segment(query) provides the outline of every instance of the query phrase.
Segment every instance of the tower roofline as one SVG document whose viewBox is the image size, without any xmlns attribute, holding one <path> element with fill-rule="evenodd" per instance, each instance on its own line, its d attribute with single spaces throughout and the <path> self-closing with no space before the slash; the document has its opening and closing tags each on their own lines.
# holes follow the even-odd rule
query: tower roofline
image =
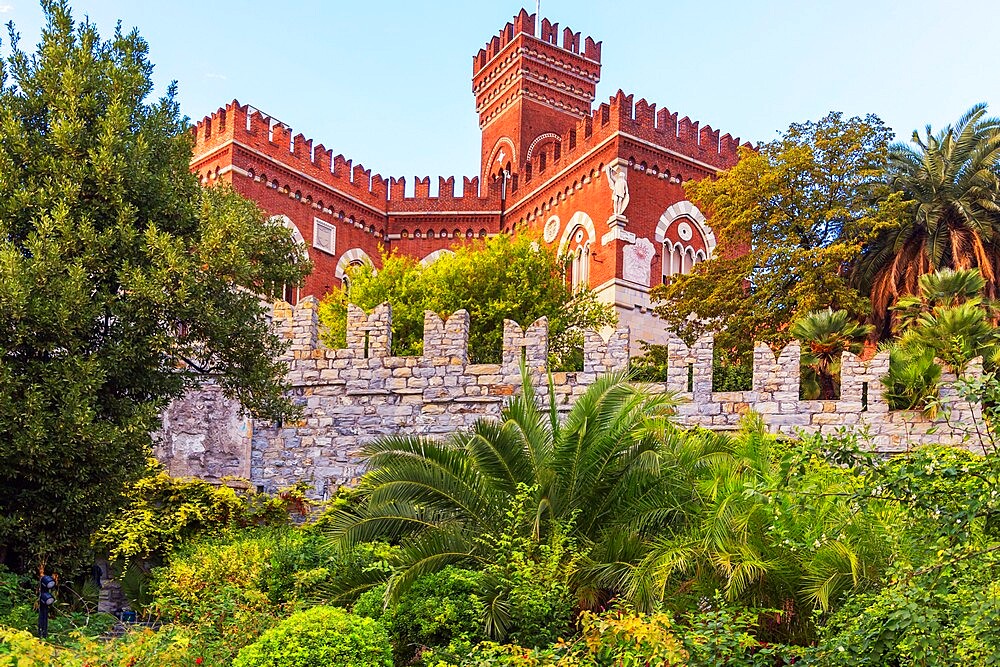
<svg viewBox="0 0 1000 667">
<path fill-rule="evenodd" d="M 559 24 L 550 22 L 547 18 L 542 18 L 539 32 L 536 36 L 536 14 L 529 14 L 522 8 L 512 21 L 507 23 L 473 58 L 473 72 L 475 76 L 520 35 L 550 45 L 599 64 L 601 60 L 601 42 L 593 40 L 589 35 L 582 39 L 583 49 L 581 54 L 581 33 L 572 31 L 569 27 L 563 29 L 560 37 Z"/>
</svg>

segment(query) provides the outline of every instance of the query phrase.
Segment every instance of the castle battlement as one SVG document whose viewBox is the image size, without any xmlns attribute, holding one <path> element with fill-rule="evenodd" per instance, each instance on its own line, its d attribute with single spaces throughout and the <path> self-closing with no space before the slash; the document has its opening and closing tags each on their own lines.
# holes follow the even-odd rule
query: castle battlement
<svg viewBox="0 0 1000 667">
<path fill-rule="evenodd" d="M 579 55 L 597 64 L 601 63 L 601 42 L 593 40 L 589 35 L 582 40 L 583 49 L 581 54 L 581 34 L 567 27 L 560 33 L 558 23 L 552 23 L 546 18 L 542 18 L 539 34 L 536 35 L 536 14 L 528 14 L 524 8 L 509 22 L 473 57 L 473 76 L 477 75 L 495 58 L 500 54 L 521 34 L 575 55 Z"/>
<path fill-rule="evenodd" d="M 272 489 L 305 480 L 318 490 L 354 481 L 364 469 L 357 453 L 363 444 L 379 436 L 407 434 L 441 437 L 471 426 L 477 419 L 497 417 L 505 401 L 520 389 L 523 363 L 542 400 L 546 400 L 550 380 L 559 411 L 566 412 L 601 374 L 628 369 L 631 332 L 624 326 L 609 333 L 585 332 L 582 370 L 548 374 L 548 325 L 544 317 L 525 327 L 509 320 L 504 323 L 502 361 L 498 364 L 472 364 L 468 355 L 469 313 L 461 310 L 444 319 L 432 312 L 425 313 L 424 346 L 421 356 L 394 356 L 391 351 L 392 310 L 385 303 L 369 313 L 349 306 L 345 349 L 328 349 L 320 343 L 317 301 L 311 296 L 294 307 L 279 302 L 274 308 L 273 327 L 289 344 L 285 357 L 292 397 L 303 407 L 302 421 L 282 424 L 255 422 L 242 427 L 236 419 L 239 406 L 227 405 L 216 389 L 197 392 L 175 403 L 167 413 L 156 455 L 174 472 L 213 478 L 249 468 L 252 483 Z M 754 349 L 752 389 L 720 393 L 712 390 L 713 336 L 704 336 L 689 346 L 676 337 L 669 339 L 667 382 L 647 385 L 652 392 L 671 392 L 681 401 L 674 418 L 682 426 L 732 430 L 749 410 L 759 413 L 771 432 L 788 434 L 853 432 L 863 436 L 881 453 L 897 452 L 924 442 L 971 447 L 982 409 L 963 400 L 952 385 L 956 374 L 945 372 L 938 397 L 944 407 L 934 420 L 912 411 L 890 411 L 880 380 L 890 367 L 887 351 L 865 361 L 850 353 L 842 354 L 841 395 L 838 400 L 800 400 L 801 348 L 793 341 L 777 354 L 762 343 Z M 983 368 L 978 361 L 969 365 L 965 377 L 981 377 Z M 217 412 L 231 415 L 222 425 L 212 420 Z M 202 443 L 214 443 L 207 452 Z M 198 446 L 187 452 L 188 442 Z"/>
<path fill-rule="evenodd" d="M 665 150 L 681 154 L 676 159 L 682 162 L 692 158 L 720 170 L 733 166 L 739 158 L 740 140 L 727 133 L 720 136 L 720 131 L 686 117 L 678 119 L 678 113 L 665 108 L 660 109 L 643 99 L 633 103 L 634 97 L 620 90 L 554 142 L 553 152 L 538 151 L 521 165 L 519 177 L 511 191 L 516 192 L 524 185 L 531 184 L 539 176 L 571 164 L 615 133 L 623 133 Z M 666 161 L 662 164 L 639 158 L 631 158 L 635 168 L 665 179 L 688 180 L 680 169 L 670 170 Z M 706 169 L 700 165 L 697 172 L 688 171 L 687 176 L 692 177 Z M 753 150 L 753 145 L 746 141 L 741 146 Z"/>
<path fill-rule="evenodd" d="M 249 172 L 252 177 L 276 189 L 286 189 L 291 197 L 304 186 L 294 175 L 307 176 L 335 191 L 355 198 L 383 213 L 446 210 L 477 212 L 497 209 L 500 195 L 488 189 L 481 193 L 478 176 L 464 177 L 462 194 L 455 196 L 455 177 L 439 177 L 438 195 L 430 196 L 430 177 L 415 177 L 413 192 L 406 193 L 406 177 L 385 177 L 331 150 L 300 133 L 294 134 L 292 128 L 254 108 L 234 101 L 198 122 L 191 130 L 195 140 L 195 170 L 200 158 L 220 149 L 228 141 L 248 148 L 255 153 L 249 159 L 260 167 Z M 292 174 L 279 174 L 267 161 L 282 166 Z"/>
</svg>

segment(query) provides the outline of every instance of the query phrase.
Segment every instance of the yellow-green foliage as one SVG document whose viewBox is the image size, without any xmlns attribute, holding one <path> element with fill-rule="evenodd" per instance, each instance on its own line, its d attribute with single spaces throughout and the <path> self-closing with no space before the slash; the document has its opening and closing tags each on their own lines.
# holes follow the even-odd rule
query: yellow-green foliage
<svg viewBox="0 0 1000 667">
<path fill-rule="evenodd" d="M 86 667 L 99 665 L 103 667 L 160 667 L 176 665 L 197 665 L 196 660 L 201 657 L 205 665 L 213 664 L 211 660 L 206 660 L 194 641 L 192 632 L 182 629 L 166 627 L 156 632 L 146 629 L 128 633 L 121 638 L 106 642 L 83 638 L 69 647 L 62 647 L 36 638 L 30 633 L 0 626 L 0 667 Z"/>
<path fill-rule="evenodd" d="M 479 667 L 484 664 L 500 667 L 643 667 L 653 665 L 664 667 L 687 665 L 688 655 L 676 634 L 671 620 L 666 614 L 634 615 L 615 613 L 599 615 L 586 612 L 579 618 L 583 633 L 574 641 L 560 641 L 550 648 L 531 649 L 515 645 L 504 645 L 488 642 L 479 645 L 459 663 L 436 662 L 431 667 Z"/>
<path fill-rule="evenodd" d="M 63 665 L 67 667 L 82 667 L 82 661 L 68 651 L 62 650 L 52 645 L 38 639 L 28 632 L 0 626 L 0 667 L 42 667 L 52 665 Z"/>
<path fill-rule="evenodd" d="M 216 640 L 234 655 L 243 646 L 254 640 L 261 632 L 275 624 L 292 606 L 291 602 L 269 595 L 276 579 L 285 574 L 276 566 L 282 553 L 295 547 L 303 539 L 299 533 L 275 529 L 241 533 L 224 540 L 206 540 L 176 554 L 169 566 L 155 571 L 152 589 L 155 600 L 154 610 L 164 621 L 193 625 L 202 636 Z"/>
<path fill-rule="evenodd" d="M 326 329 L 322 338 L 329 347 L 344 347 L 345 341 L 347 300 L 368 310 L 387 300 L 393 308 L 393 349 L 395 354 L 418 355 L 422 349 L 424 311 L 429 310 L 447 317 L 460 308 L 470 312 L 470 354 L 474 360 L 482 362 L 499 361 L 504 319 L 511 319 L 526 326 L 544 315 L 549 321 L 552 350 L 561 358 L 582 342 L 579 333 L 569 330 L 574 327 L 598 327 L 614 323 L 615 316 L 609 307 L 598 302 L 591 291 L 574 293 L 565 281 L 565 266 L 551 249 L 541 247 L 527 233 L 513 237 L 502 235 L 455 247 L 454 254 L 443 256 L 427 267 L 412 258 L 396 254 L 384 256 L 379 270 L 366 266 L 349 269 L 350 295 L 335 289 L 325 297 L 320 308 L 320 318 Z"/>
<path fill-rule="evenodd" d="M 310 667 L 323 665 L 353 667 L 392 667 L 392 653 L 385 629 L 373 620 L 356 616 L 338 608 L 320 606 L 294 614 L 272 629 L 267 631 L 254 643 L 243 649 L 233 663 L 233 667 Z"/>
<path fill-rule="evenodd" d="M 107 522 L 92 538 L 95 546 L 106 550 L 112 560 L 132 561 L 138 559 L 148 560 L 169 554 L 174 548 L 200 535 L 226 528 L 242 528 L 247 526 L 284 524 L 288 522 L 289 500 L 286 496 L 273 497 L 251 492 L 239 493 L 227 486 L 216 486 L 201 480 L 174 478 L 161 472 L 141 479 L 131 486 L 127 493 L 127 508 Z"/>
<path fill-rule="evenodd" d="M 579 665 L 615 665 L 619 667 L 644 667 L 648 665 L 685 665 L 687 655 L 674 633 L 670 617 L 664 614 L 645 616 L 614 614 L 599 616 L 584 612 L 581 621 L 586 651 Z"/>
</svg>

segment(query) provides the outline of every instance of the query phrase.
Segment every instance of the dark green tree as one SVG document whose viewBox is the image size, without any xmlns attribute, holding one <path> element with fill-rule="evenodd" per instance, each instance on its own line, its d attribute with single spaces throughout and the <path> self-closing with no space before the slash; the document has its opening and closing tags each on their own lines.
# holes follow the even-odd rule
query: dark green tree
<svg viewBox="0 0 1000 667">
<path fill-rule="evenodd" d="M 288 409 L 280 379 L 284 368 L 274 360 L 282 345 L 264 323 L 260 298 L 284 283 L 298 283 L 308 266 L 288 261 L 300 252 L 281 225 L 268 223 L 259 209 L 229 188 L 202 190 L 189 170 L 192 140 L 171 86 L 163 98 L 151 102 L 152 82 L 146 42 L 134 31 L 102 40 L 93 24 L 75 22 L 65 1 L 43 0 L 46 23 L 35 53 L 22 51 L 12 24 L 9 57 L 0 66 L 0 558 L 24 567 L 67 565 L 81 557 L 89 535 L 119 503 L 125 484 L 143 473 L 160 412 L 171 399 L 204 382 L 213 381 L 255 413 L 276 417 Z"/>
</svg>

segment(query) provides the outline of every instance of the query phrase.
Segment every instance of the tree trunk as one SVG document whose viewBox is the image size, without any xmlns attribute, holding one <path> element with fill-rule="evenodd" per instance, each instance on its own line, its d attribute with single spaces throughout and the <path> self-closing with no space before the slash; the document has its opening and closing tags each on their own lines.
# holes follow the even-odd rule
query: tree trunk
<svg viewBox="0 0 1000 667">
<path fill-rule="evenodd" d="M 836 387 L 833 375 L 828 372 L 821 372 L 817 374 L 820 388 L 820 400 L 832 400 L 836 399 Z"/>
</svg>

